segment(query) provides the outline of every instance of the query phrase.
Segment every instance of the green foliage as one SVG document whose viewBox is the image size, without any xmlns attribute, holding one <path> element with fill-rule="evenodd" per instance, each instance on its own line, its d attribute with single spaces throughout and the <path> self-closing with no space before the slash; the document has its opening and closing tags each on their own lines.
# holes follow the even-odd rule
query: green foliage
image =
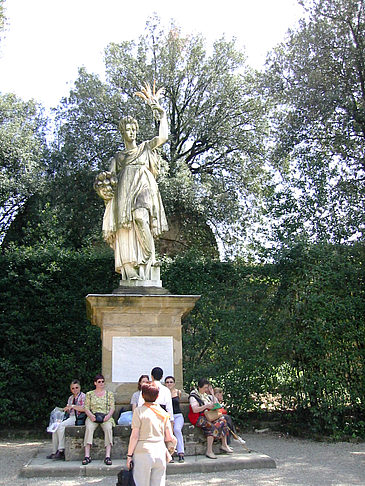
<svg viewBox="0 0 365 486">
<path fill-rule="evenodd" d="M 183 320 L 183 357 L 185 390 L 189 390 L 201 376 L 205 376 L 224 388 L 226 399 L 235 418 L 244 420 L 248 413 L 266 410 L 290 411 L 301 429 L 304 422 L 312 431 L 334 436 L 363 436 L 365 417 L 365 350 L 364 247 L 360 244 L 351 246 L 311 245 L 301 243 L 281 253 L 274 264 L 254 265 L 239 261 L 222 263 L 192 251 L 164 262 L 162 278 L 165 286 L 174 294 L 201 294 L 194 310 Z M 74 378 L 80 378 L 84 389 L 92 386 L 92 375 L 101 369 L 100 331 L 86 320 L 85 297 L 88 293 L 107 293 L 117 286 L 111 253 L 98 249 L 76 252 L 49 246 L 44 248 L 10 248 L 0 256 L 0 371 L 0 423 L 8 425 L 44 425 L 53 406 L 64 403 L 68 393 L 68 383 Z"/>
<path fill-rule="evenodd" d="M 271 326 L 265 315 L 265 307 L 276 285 L 271 265 L 263 267 L 230 262 L 221 262 L 209 260 L 193 254 L 187 254 L 178 258 L 169 266 L 166 285 L 174 293 L 202 294 L 192 313 L 188 315 L 183 324 L 184 374 L 184 383 L 189 387 L 202 376 L 211 377 L 215 383 L 223 385 L 228 394 L 230 403 L 238 415 L 245 410 L 259 408 L 260 400 L 255 400 L 252 395 L 256 392 L 270 392 L 272 368 L 275 363 L 275 357 L 271 355 L 270 348 Z"/>
<path fill-rule="evenodd" d="M 278 386 L 278 393 L 285 397 L 286 403 L 305 415 L 316 431 L 334 434 L 345 428 L 350 429 L 349 419 L 365 411 L 365 327 L 364 272 L 363 265 L 365 253 L 363 245 L 345 246 L 316 245 L 298 244 L 283 254 L 277 265 L 278 275 L 280 283 L 272 310 L 276 320 L 277 332 L 281 337 L 277 344 L 276 354 L 281 355 L 286 365 L 285 371 L 286 377 L 282 386 Z"/>
<path fill-rule="evenodd" d="M 1 327 L 0 352 L 0 423 L 26 426 L 44 422 L 52 408 L 57 405 L 63 406 L 69 390 L 68 386 L 73 378 L 80 379 L 84 389 L 91 387 L 93 374 L 100 371 L 101 353 L 99 329 L 90 325 L 86 318 L 85 296 L 89 293 L 98 293 L 111 291 L 117 284 L 111 280 L 114 274 L 112 257 L 109 251 L 105 254 L 94 252 L 71 252 L 58 248 L 49 247 L 48 249 L 11 249 L 0 256 L 1 277 L 0 282 L 0 323 Z"/>
<path fill-rule="evenodd" d="M 270 158 L 273 165 L 278 171 L 268 191 L 267 215 L 273 223 L 272 241 L 293 241 L 307 236 L 313 241 L 330 241 L 339 243 L 363 237 L 364 166 L 365 154 L 365 5 L 363 0 L 310 0 L 300 2 L 307 8 L 307 19 L 301 21 L 298 29 L 290 31 L 286 41 L 279 45 L 269 56 L 263 85 L 273 109 L 272 118 L 272 148 Z"/>
<path fill-rule="evenodd" d="M 24 102 L 11 94 L 0 95 L 0 220 L 0 240 L 1 242 L 11 222 L 18 211 L 31 195 L 42 190 L 44 183 L 44 176 L 46 167 L 45 119 L 39 106 L 34 101 Z"/>
<path fill-rule="evenodd" d="M 175 25 L 162 32 L 159 23 L 155 18 L 147 24 L 146 34 L 137 41 L 108 45 L 105 56 L 107 81 L 103 82 L 96 76 L 81 69 L 68 98 L 63 100 L 57 111 L 56 138 L 49 163 L 54 179 L 42 201 L 41 211 L 52 214 L 37 216 L 35 207 L 25 215 L 25 219 L 52 219 L 56 212 L 56 221 L 68 221 L 73 230 L 72 238 L 64 238 L 65 243 L 77 248 L 84 246 L 100 234 L 101 217 L 96 218 L 95 203 L 83 206 L 82 213 L 89 224 L 84 232 L 79 230 L 80 223 L 73 198 L 90 202 L 94 198 L 92 185 L 88 182 L 98 171 L 107 169 L 110 157 L 121 149 L 122 139 L 117 127 L 119 119 L 128 114 L 135 116 L 140 124 L 139 140 L 152 139 L 158 132 L 149 108 L 134 94 L 145 80 L 165 87 L 166 95 L 162 102 L 166 109 L 170 127 L 170 136 L 161 153 L 164 160 L 159 185 L 168 217 L 174 222 L 179 222 L 179 231 L 183 231 L 198 220 L 230 243 L 245 234 L 245 228 L 251 215 L 249 209 L 260 192 L 264 162 L 263 139 L 266 132 L 265 109 L 255 88 L 255 75 L 246 65 L 243 53 L 238 50 L 234 41 L 217 40 L 210 50 L 201 36 L 184 36 Z M 188 232 L 184 237 L 190 248 L 195 243 Z M 76 185 L 63 182 L 74 178 L 80 182 Z M 188 226 L 184 225 L 185 215 L 191 215 Z M 14 242 L 20 225 L 11 234 Z M 63 228 L 61 224 L 58 231 L 63 239 Z M 34 236 L 36 224 L 30 221 Z M 103 205 L 100 199 L 99 207 L 102 214 Z"/>
</svg>

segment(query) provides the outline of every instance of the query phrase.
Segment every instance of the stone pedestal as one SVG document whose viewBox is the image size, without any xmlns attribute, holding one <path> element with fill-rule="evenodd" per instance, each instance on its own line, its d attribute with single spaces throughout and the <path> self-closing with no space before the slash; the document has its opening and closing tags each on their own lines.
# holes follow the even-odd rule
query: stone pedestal
<svg viewBox="0 0 365 486">
<path fill-rule="evenodd" d="M 175 376 L 177 389 L 183 389 L 182 346 L 181 319 L 192 310 L 200 296 L 194 295 L 176 295 L 166 294 L 148 295 L 140 293 L 135 288 L 135 293 L 123 292 L 119 289 L 117 294 L 90 294 L 86 297 L 87 305 L 87 315 L 92 324 L 100 327 L 102 343 L 102 372 L 106 380 L 108 389 L 114 392 L 117 405 L 129 403 L 131 395 L 136 391 L 136 382 L 141 374 L 150 374 L 151 369 L 156 366 L 164 367 L 164 376 L 169 372 Z M 172 366 L 161 366 L 160 362 L 164 363 L 169 362 Z M 141 360 L 144 364 L 144 369 L 138 367 Z"/>
</svg>

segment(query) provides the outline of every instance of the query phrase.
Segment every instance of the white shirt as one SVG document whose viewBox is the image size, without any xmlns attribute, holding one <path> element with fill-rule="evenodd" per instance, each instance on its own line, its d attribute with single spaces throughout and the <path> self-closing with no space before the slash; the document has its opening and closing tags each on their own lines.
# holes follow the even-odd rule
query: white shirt
<svg viewBox="0 0 365 486">
<path fill-rule="evenodd" d="M 156 403 L 161 405 L 165 405 L 167 413 L 169 413 L 170 417 L 170 421 L 173 421 L 174 419 L 172 403 L 171 393 L 169 389 L 158 381 L 154 381 L 154 382 L 159 389 L 159 394 L 155 402 Z M 142 406 L 143 405 L 145 401 L 143 397 L 141 392 L 139 398 L 138 402 L 138 406 Z"/>
</svg>

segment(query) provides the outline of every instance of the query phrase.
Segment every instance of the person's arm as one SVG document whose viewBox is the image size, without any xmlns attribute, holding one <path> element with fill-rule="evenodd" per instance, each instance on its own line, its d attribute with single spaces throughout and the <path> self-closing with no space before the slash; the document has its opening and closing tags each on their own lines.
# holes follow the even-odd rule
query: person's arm
<svg viewBox="0 0 365 486">
<path fill-rule="evenodd" d="M 177 444 L 177 440 L 172 431 L 172 425 L 168 419 L 165 423 L 164 438 L 165 442 L 168 441 L 172 443 L 173 444 L 169 444 L 168 450 L 171 456 L 173 454 Z"/>
<path fill-rule="evenodd" d="M 112 417 L 115 410 L 115 403 L 114 394 L 111 392 L 106 391 L 107 395 L 108 393 L 107 400 L 110 407 L 109 411 L 107 413 L 104 418 L 104 422 L 106 422 Z"/>
<path fill-rule="evenodd" d="M 139 438 L 139 429 L 137 428 L 133 428 L 130 437 L 127 454 L 127 468 L 130 469 L 130 467 L 133 457 L 134 451 L 138 442 Z"/>
<path fill-rule="evenodd" d="M 194 397 L 190 397 L 189 402 L 194 413 L 198 413 L 202 412 L 207 409 L 212 409 L 214 405 L 212 402 L 205 404 L 204 404 L 200 406 L 196 399 Z"/>
<path fill-rule="evenodd" d="M 131 426 L 132 430 L 129 442 L 127 454 L 127 468 L 130 469 L 131 464 L 134 452 L 135 449 L 139 439 L 140 434 L 141 420 L 137 409 L 133 414 Z"/>
<path fill-rule="evenodd" d="M 95 416 L 91 411 L 90 409 L 91 405 L 91 397 L 90 393 L 88 393 L 86 394 L 85 405 L 85 410 L 84 410 L 86 414 L 90 419 L 91 421 L 95 422 Z"/>
<path fill-rule="evenodd" d="M 166 409 L 170 416 L 170 421 L 172 422 L 174 421 L 174 417 L 173 410 L 171 393 L 167 388 L 166 390 Z"/>
<path fill-rule="evenodd" d="M 75 411 L 80 412 L 85 412 L 85 394 L 81 392 L 77 400 L 77 405 L 72 405 L 72 407 Z"/>
<path fill-rule="evenodd" d="M 152 109 L 158 111 L 161 117 L 160 119 L 159 128 L 159 135 L 150 140 L 149 143 L 151 149 L 154 149 L 164 144 L 168 139 L 168 123 L 166 113 L 164 109 L 158 104 L 155 104 L 151 106 Z"/>
</svg>

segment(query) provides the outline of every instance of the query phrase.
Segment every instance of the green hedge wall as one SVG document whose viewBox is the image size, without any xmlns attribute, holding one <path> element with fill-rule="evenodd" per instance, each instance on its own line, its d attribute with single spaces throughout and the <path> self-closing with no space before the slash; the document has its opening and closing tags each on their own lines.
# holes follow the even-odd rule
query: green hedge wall
<svg viewBox="0 0 365 486">
<path fill-rule="evenodd" d="M 86 318 L 85 296 L 89 293 L 107 292 L 115 288 L 113 262 L 109 252 L 103 254 L 90 252 L 74 253 L 59 249 L 37 250 L 23 248 L 7 252 L 0 256 L 0 400 L 0 423 L 27 426 L 42 423 L 49 417 L 49 413 L 56 404 L 63 404 L 69 392 L 69 383 L 76 377 L 87 387 L 92 385 L 91 377 L 100 372 L 101 362 L 100 329 L 91 325 Z"/>
<path fill-rule="evenodd" d="M 235 416 L 244 419 L 248 411 L 287 410 L 304 419 L 309 427 L 322 433 L 365 435 L 364 403 L 365 399 L 364 250 L 363 245 L 343 246 L 298 244 L 280 255 L 273 264 L 256 265 L 239 262 L 222 262 L 211 260 L 192 252 L 163 263 L 162 279 L 165 286 L 174 294 L 202 294 L 196 306 L 183 322 L 184 389 L 189 389 L 199 377 L 206 376 L 225 389 L 226 397 Z M 74 252 L 52 248 L 42 249 L 10 249 L 0 256 L 0 425 L 44 426 L 55 404 L 63 403 L 68 395 L 68 383 L 75 377 L 80 379 L 84 389 L 91 387 L 92 376 L 100 370 L 101 356 L 100 331 L 86 320 L 85 296 L 89 293 L 107 293 L 117 286 L 119 280 L 114 273 L 112 253 L 98 249 Z"/>
</svg>

